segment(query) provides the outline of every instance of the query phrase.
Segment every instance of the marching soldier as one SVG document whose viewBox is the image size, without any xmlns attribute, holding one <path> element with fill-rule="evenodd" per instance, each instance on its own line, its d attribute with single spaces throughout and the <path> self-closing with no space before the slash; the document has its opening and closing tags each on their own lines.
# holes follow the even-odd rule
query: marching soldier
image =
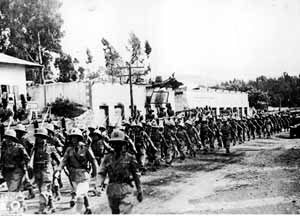
<svg viewBox="0 0 300 216">
<path fill-rule="evenodd" d="M 185 155 L 183 150 L 186 145 L 188 150 L 191 156 L 196 157 L 196 153 L 193 148 L 193 145 L 186 131 L 185 126 L 183 122 L 182 122 L 178 124 L 178 128 L 176 136 L 178 137 L 179 149 L 180 154 L 181 152 L 181 159 L 183 160 L 185 159 Z"/>
<path fill-rule="evenodd" d="M 109 205 L 111 209 L 112 214 L 129 213 L 133 206 L 133 200 L 134 196 L 133 186 L 132 182 L 134 182 L 137 190 L 137 198 L 140 203 L 143 199 L 143 197 L 141 185 L 140 178 L 138 174 L 138 165 L 136 160 L 134 156 L 127 152 L 128 144 L 125 139 L 125 135 L 122 131 L 118 130 L 114 130 L 111 136 L 110 143 L 114 149 L 114 152 L 109 154 L 105 156 L 101 164 L 99 172 L 100 176 L 100 182 L 103 184 L 107 175 L 108 175 L 109 181 L 106 192 L 107 194 Z"/>
<path fill-rule="evenodd" d="M 60 172 L 64 166 L 69 166 L 70 178 L 73 186 L 72 190 L 72 197 L 70 203 L 70 207 L 74 207 L 77 203 L 77 211 L 81 213 L 84 204 L 85 210 L 84 214 L 92 214 L 89 204 L 88 195 L 90 175 L 89 172 L 89 164 L 92 168 L 91 176 L 92 178 L 96 177 L 97 171 L 97 162 L 91 148 L 81 141 L 84 139 L 81 132 L 79 128 L 73 128 L 70 133 L 71 147 L 68 147 L 60 164 L 57 170 Z"/>
<path fill-rule="evenodd" d="M 53 146 L 48 142 L 49 138 L 47 130 L 42 128 L 37 130 L 35 134 L 35 144 L 33 149 L 33 153 L 31 158 L 33 165 L 34 175 L 35 181 L 38 187 L 40 195 L 39 206 L 38 214 L 43 214 L 48 213 L 55 212 L 54 200 L 51 191 L 52 189 L 51 185 L 53 177 L 53 169 L 55 164 L 59 164 L 60 157 L 54 146 Z"/>
<path fill-rule="evenodd" d="M 33 145 L 27 137 L 25 137 L 25 135 L 27 132 L 25 126 L 21 124 L 18 124 L 15 129 L 16 135 L 16 136 L 25 149 L 30 158 L 31 155 L 33 146 Z M 28 178 L 28 174 L 27 176 L 26 174 L 23 182 L 24 186 L 24 190 L 28 190 L 28 197 L 27 195 L 26 199 L 31 199 L 35 198 L 35 195 L 33 191 L 33 186 Z"/>
<path fill-rule="evenodd" d="M 28 163 L 30 159 L 27 153 L 25 148 L 21 144 L 16 135 L 15 131 L 10 129 L 11 130 L 7 130 L 3 137 L 5 145 L 2 144 L 0 165 L 1 165 L 2 174 L 7 184 L 8 190 L 10 192 L 19 192 L 21 188 L 22 184 L 23 177 L 28 167 Z"/>
<path fill-rule="evenodd" d="M 62 155 L 63 147 L 64 145 L 58 137 L 56 136 L 55 129 L 54 125 L 50 123 L 51 124 L 48 124 L 46 128 L 48 132 L 48 142 L 53 146 L 54 146 L 59 154 Z"/>
<path fill-rule="evenodd" d="M 223 143 L 225 150 L 226 148 L 226 153 L 229 154 L 230 152 L 230 146 L 232 138 L 232 128 L 231 126 L 226 119 L 223 119 L 223 124 L 221 128 L 222 138 Z"/>
</svg>

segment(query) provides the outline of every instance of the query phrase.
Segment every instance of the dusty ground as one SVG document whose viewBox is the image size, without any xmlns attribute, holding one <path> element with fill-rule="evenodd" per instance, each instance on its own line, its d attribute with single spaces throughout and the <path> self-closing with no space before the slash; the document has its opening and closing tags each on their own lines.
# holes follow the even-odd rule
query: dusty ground
<svg viewBox="0 0 300 216">
<path fill-rule="evenodd" d="M 270 139 L 257 139 L 232 148 L 232 154 L 229 156 L 225 155 L 222 149 L 207 155 L 200 155 L 195 159 L 188 159 L 182 163 L 177 162 L 171 167 L 161 169 L 155 172 L 149 172 L 142 177 L 144 196 L 144 201 L 141 203 L 137 203 L 132 213 L 137 213 L 141 214 L 146 213 L 150 214 L 161 213 L 258 213 L 262 214 L 267 213 L 300 213 L 300 173 L 299 169 L 300 161 L 300 139 L 287 139 L 288 135 L 284 133 Z M 91 197 L 92 208 L 93 212 L 98 214 L 105 213 L 110 213 L 105 193 L 100 197 Z M 72 214 L 74 210 L 70 210 L 68 202 L 70 198 L 68 184 L 65 183 L 66 188 L 63 189 L 63 199 L 57 205 L 57 214 Z M 28 202 L 28 213 L 33 213 L 37 208 L 38 204 L 38 200 L 36 199 Z"/>
</svg>

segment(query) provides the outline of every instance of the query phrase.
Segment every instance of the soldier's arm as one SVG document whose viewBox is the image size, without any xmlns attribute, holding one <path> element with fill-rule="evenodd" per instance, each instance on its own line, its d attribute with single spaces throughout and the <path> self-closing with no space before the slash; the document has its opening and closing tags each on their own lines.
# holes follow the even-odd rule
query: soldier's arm
<svg viewBox="0 0 300 216">
<path fill-rule="evenodd" d="M 51 156 L 54 161 L 58 164 L 60 163 L 60 161 L 61 157 L 55 147 L 52 147 L 51 152 Z"/>
<path fill-rule="evenodd" d="M 195 127 L 192 127 L 192 131 L 193 130 L 197 140 L 199 141 L 197 142 L 201 142 L 201 140 L 197 130 Z"/>
<path fill-rule="evenodd" d="M 153 149 L 157 150 L 153 143 L 151 139 L 148 135 L 148 134 L 144 132 L 143 134 L 149 144 Z"/>
<path fill-rule="evenodd" d="M 125 133 L 125 138 L 134 152 L 136 155 L 137 151 L 135 147 L 135 145 L 131 138 L 127 135 Z"/>
<path fill-rule="evenodd" d="M 57 169 L 60 170 L 62 170 L 63 169 L 66 164 L 67 166 L 67 164 L 69 157 L 69 152 L 71 148 L 72 147 L 68 147 L 65 152 L 63 157 Z"/>
<path fill-rule="evenodd" d="M 192 143 L 189 136 L 185 130 L 184 132 L 183 132 L 186 138 L 187 142 L 189 146 L 192 146 Z"/>
<path fill-rule="evenodd" d="M 92 166 L 92 177 L 95 177 L 97 173 L 97 167 L 98 169 L 97 162 L 97 161 L 91 148 L 89 146 L 87 154 L 88 155 L 88 159 Z"/>
<path fill-rule="evenodd" d="M 106 140 L 103 140 L 104 147 L 109 151 L 111 152 L 114 151 L 113 149 Z"/>
<path fill-rule="evenodd" d="M 103 185 L 107 175 L 107 166 L 106 166 L 109 155 L 106 155 L 101 163 L 99 169 L 99 179 L 100 185 Z"/>
<path fill-rule="evenodd" d="M 140 177 L 138 173 L 138 164 L 135 158 L 133 157 L 131 157 L 130 165 L 130 169 L 133 179 L 135 183 L 136 188 L 139 194 L 140 193 L 142 192 Z"/>
<path fill-rule="evenodd" d="M 27 168 L 30 158 L 26 150 L 22 145 L 20 148 L 21 154 L 23 159 L 22 164 L 24 167 L 25 168 Z"/>
</svg>

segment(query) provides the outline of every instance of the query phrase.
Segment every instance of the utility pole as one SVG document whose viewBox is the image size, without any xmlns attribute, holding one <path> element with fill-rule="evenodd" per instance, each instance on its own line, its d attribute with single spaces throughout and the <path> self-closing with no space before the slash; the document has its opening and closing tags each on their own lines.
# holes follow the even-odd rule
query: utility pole
<svg viewBox="0 0 300 216">
<path fill-rule="evenodd" d="M 120 75 L 123 76 L 128 76 L 129 78 L 130 94 L 130 101 L 131 117 L 135 116 L 134 115 L 134 102 L 133 97 L 132 80 L 132 69 L 140 69 L 145 67 L 139 66 L 130 66 L 132 65 L 128 62 L 126 62 L 126 65 L 128 66 L 118 67 L 116 68 L 121 69 L 128 69 L 128 75 Z"/>
</svg>

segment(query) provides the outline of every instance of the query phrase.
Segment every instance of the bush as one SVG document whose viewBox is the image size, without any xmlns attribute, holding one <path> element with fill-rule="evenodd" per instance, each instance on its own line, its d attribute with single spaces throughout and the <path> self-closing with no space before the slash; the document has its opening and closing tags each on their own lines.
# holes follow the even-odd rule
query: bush
<svg viewBox="0 0 300 216">
<path fill-rule="evenodd" d="M 78 116 L 84 113 L 85 111 L 85 110 L 82 105 L 76 103 L 71 101 L 68 99 L 57 98 L 53 103 L 47 105 L 51 107 L 51 113 L 57 116 L 69 118 L 73 118 Z"/>
</svg>

